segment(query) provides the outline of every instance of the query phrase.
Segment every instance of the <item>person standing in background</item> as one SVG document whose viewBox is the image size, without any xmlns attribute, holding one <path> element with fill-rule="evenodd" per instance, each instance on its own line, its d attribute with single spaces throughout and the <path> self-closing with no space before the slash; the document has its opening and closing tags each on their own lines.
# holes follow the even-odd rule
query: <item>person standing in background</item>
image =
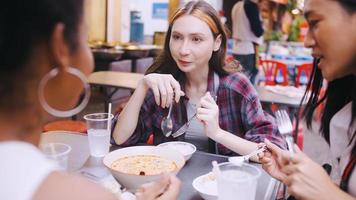
<svg viewBox="0 0 356 200">
<path fill-rule="evenodd" d="M 246 75 L 250 78 L 250 80 L 254 85 L 256 76 L 258 72 L 256 65 L 256 61 L 257 47 L 263 43 L 263 39 L 262 36 L 264 32 L 260 16 L 257 0 L 243 0 L 237 2 L 234 6 L 231 13 L 232 19 L 232 38 L 234 39 L 233 56 L 241 63 L 245 70 Z"/>
</svg>

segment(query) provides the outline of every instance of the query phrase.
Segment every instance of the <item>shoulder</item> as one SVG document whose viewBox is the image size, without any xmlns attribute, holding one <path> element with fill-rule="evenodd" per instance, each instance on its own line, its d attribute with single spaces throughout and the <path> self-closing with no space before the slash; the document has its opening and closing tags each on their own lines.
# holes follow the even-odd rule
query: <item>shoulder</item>
<svg viewBox="0 0 356 200">
<path fill-rule="evenodd" d="M 246 1 L 244 1 L 244 6 L 253 7 L 257 7 L 257 5 L 254 1 L 248 0 Z"/>
<path fill-rule="evenodd" d="M 236 11 L 238 8 L 239 7 L 243 5 L 243 1 L 237 1 L 239 2 L 235 3 L 232 9 L 232 13 L 236 12 Z"/>
<path fill-rule="evenodd" d="M 82 177 L 70 175 L 69 174 L 56 171 L 56 166 L 54 165 L 45 158 L 36 147 L 30 144 L 21 142 L 7 142 L 0 145 L 0 155 L 5 158 L 7 165 L 1 165 L 0 170 L 7 174 L 6 175 L 5 180 L 12 180 L 16 177 L 22 177 L 20 182 L 7 181 L 8 189 L 4 195 L 11 195 L 16 199 L 27 199 L 44 200 L 50 199 L 53 200 L 61 200 L 65 199 L 72 200 L 84 199 L 88 200 L 101 199 L 114 200 L 113 195 L 94 183 L 87 180 Z M 14 150 L 7 156 L 3 155 L 5 149 L 10 150 Z M 19 188 L 24 190 L 21 193 L 14 194 L 15 191 L 19 191 Z M 19 160 L 17 155 L 25 155 Z M 16 170 L 13 170 L 15 166 Z"/>
<path fill-rule="evenodd" d="M 90 200 L 100 199 L 111 200 L 116 200 L 115 196 L 104 188 L 99 185 L 84 178 L 76 175 L 72 175 L 65 173 L 57 172 L 53 172 L 44 180 L 36 192 L 33 199 L 40 200 L 50 199 L 55 200 L 60 200 L 64 199 L 73 200 L 83 199 Z"/>
<path fill-rule="evenodd" d="M 220 83 L 222 88 L 229 90 L 238 94 L 245 98 L 249 99 L 250 100 L 254 99 L 257 95 L 256 91 L 250 81 L 245 75 L 240 72 L 236 72 L 220 78 Z"/>
<path fill-rule="evenodd" d="M 256 14 L 256 11 L 258 11 L 258 7 L 257 4 L 251 1 L 246 1 L 244 4 L 244 8 L 246 12 L 246 13 L 255 14 Z"/>
<path fill-rule="evenodd" d="M 0 156 L 4 162 L 0 165 L 0 171 L 2 175 L 0 181 L 0 185 L 6 185 L 7 189 L 1 192 L 0 199 L 30 199 L 33 194 L 37 189 L 40 184 L 49 174 L 57 169 L 56 165 L 48 160 L 40 151 L 40 150 L 33 145 L 29 143 L 16 141 L 11 141 L 5 142 L 5 141 L 0 144 Z M 21 177 L 21 181 L 13 181 L 17 177 Z M 19 188 L 24 189 L 19 192 Z M 20 160 L 19 155 L 22 155 Z"/>
</svg>

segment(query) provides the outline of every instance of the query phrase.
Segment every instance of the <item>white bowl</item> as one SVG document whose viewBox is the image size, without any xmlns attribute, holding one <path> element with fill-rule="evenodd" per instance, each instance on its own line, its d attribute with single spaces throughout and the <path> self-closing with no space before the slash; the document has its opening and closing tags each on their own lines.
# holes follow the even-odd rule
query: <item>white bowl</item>
<svg viewBox="0 0 356 200">
<path fill-rule="evenodd" d="M 187 142 L 176 141 L 172 141 L 174 142 L 168 142 L 160 144 L 158 146 L 166 148 L 172 148 L 174 150 L 179 152 L 184 155 L 185 160 L 188 161 L 194 153 L 196 151 L 196 147 L 192 144 Z"/>
<path fill-rule="evenodd" d="M 127 189 L 131 191 L 135 191 L 137 189 L 143 184 L 149 182 L 154 181 L 159 179 L 161 175 L 137 175 L 129 174 L 118 171 L 111 168 L 112 163 L 120 158 L 129 156 L 142 155 L 153 155 L 158 156 L 174 161 L 177 167 L 177 169 L 171 173 L 177 174 L 182 167 L 184 166 L 185 162 L 183 155 L 174 151 L 170 149 L 164 149 L 163 151 L 161 147 L 149 146 L 135 146 L 133 147 L 128 147 L 119 149 L 111 152 L 104 157 L 103 162 L 105 166 L 109 169 L 112 174 L 118 181 L 122 185 Z"/>
<path fill-rule="evenodd" d="M 205 174 L 194 179 L 193 184 L 192 182 L 193 187 L 200 195 L 203 199 L 208 200 L 217 200 L 218 198 L 217 185 L 217 181 L 215 177 L 212 172 L 208 172 L 210 173 Z"/>
</svg>

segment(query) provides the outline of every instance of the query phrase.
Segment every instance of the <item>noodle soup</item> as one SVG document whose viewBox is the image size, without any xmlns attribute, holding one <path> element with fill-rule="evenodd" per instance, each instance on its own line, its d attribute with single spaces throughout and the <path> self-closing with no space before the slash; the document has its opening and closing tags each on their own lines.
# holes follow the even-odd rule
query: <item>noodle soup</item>
<svg viewBox="0 0 356 200">
<path fill-rule="evenodd" d="M 142 184 L 154 181 L 159 180 L 162 174 L 162 173 L 166 172 L 174 174 L 177 174 L 184 165 L 185 164 L 185 160 L 182 154 L 170 148 L 164 149 L 154 146 L 135 146 L 131 147 L 128 147 L 115 150 L 106 155 L 103 160 L 103 163 L 117 180 L 121 185 L 130 191 L 134 191 L 139 188 Z"/>
<path fill-rule="evenodd" d="M 117 160 L 112 163 L 111 168 L 120 172 L 123 173 L 135 175 L 143 175 L 141 176 L 150 175 L 156 175 L 161 174 L 165 172 L 171 172 L 177 169 L 177 166 L 175 162 L 171 160 L 159 156 L 153 155 L 136 155 L 132 156 L 129 156 L 121 158 Z"/>
</svg>

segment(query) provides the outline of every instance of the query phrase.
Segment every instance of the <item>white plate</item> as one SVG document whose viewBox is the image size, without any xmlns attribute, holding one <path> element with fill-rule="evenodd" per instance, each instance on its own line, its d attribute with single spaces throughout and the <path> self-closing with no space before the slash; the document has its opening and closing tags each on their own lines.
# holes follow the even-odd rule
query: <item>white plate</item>
<svg viewBox="0 0 356 200">
<path fill-rule="evenodd" d="M 217 181 L 215 177 L 212 172 L 208 172 L 210 173 L 205 174 L 194 179 L 194 180 L 192 184 L 194 189 L 199 192 L 200 195 L 203 199 L 208 200 L 216 200 L 218 199 L 217 190 Z"/>
<path fill-rule="evenodd" d="M 196 147 L 192 144 L 187 142 L 175 141 L 171 141 L 173 142 L 168 142 L 157 145 L 157 146 L 165 148 L 170 148 L 174 150 L 179 152 L 179 153 L 183 154 L 184 157 L 186 161 L 188 161 L 194 153 L 196 151 Z"/>
</svg>

